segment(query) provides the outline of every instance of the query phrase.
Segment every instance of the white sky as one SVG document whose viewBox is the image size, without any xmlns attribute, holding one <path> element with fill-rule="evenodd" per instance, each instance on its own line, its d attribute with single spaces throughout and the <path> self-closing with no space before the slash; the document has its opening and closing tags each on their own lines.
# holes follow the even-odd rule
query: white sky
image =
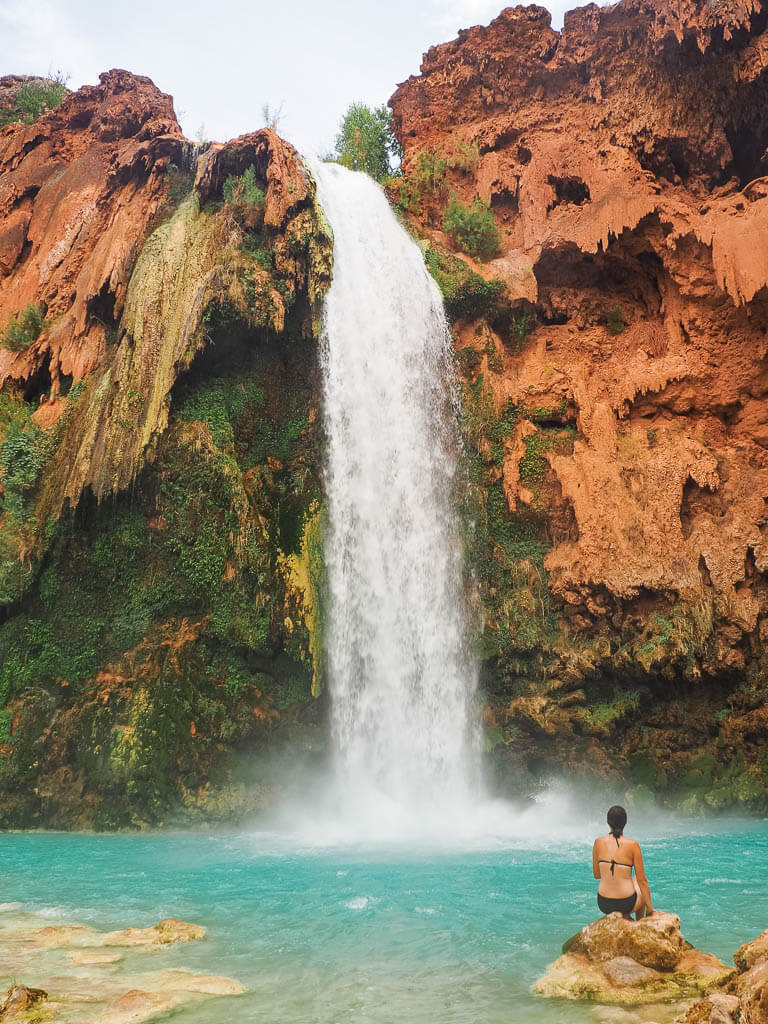
<svg viewBox="0 0 768 1024">
<path fill-rule="evenodd" d="M 44 74 L 60 69 L 69 76 L 69 88 L 97 82 L 99 73 L 117 66 L 150 77 L 158 87 L 174 96 L 176 111 L 185 133 L 193 138 L 203 124 L 205 137 L 222 141 L 263 126 L 262 107 L 283 108 L 278 130 L 304 153 L 322 153 L 331 150 L 340 119 L 353 100 L 378 105 L 386 102 L 398 83 L 419 72 L 422 54 L 432 45 L 455 38 L 458 29 L 489 22 L 504 7 L 504 0 L 361 0 L 217 0 L 213 3 L 195 0 L 43 0 L 0 0 L 0 73 Z M 578 5 L 579 0 L 550 3 L 555 28 L 561 27 L 563 11 Z"/>
</svg>

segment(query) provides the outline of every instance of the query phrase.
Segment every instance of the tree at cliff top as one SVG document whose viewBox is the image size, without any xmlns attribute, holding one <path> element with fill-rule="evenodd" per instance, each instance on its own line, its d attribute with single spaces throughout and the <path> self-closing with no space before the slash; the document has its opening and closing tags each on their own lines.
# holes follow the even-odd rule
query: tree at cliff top
<svg viewBox="0 0 768 1024">
<path fill-rule="evenodd" d="M 332 159 L 353 170 L 364 171 L 378 181 L 391 175 L 394 168 L 398 168 L 402 157 L 402 149 L 393 132 L 391 111 L 384 106 L 373 108 L 361 103 L 352 103 L 348 109 L 340 125 L 340 129 L 335 141 L 335 150 L 331 156 Z"/>
</svg>

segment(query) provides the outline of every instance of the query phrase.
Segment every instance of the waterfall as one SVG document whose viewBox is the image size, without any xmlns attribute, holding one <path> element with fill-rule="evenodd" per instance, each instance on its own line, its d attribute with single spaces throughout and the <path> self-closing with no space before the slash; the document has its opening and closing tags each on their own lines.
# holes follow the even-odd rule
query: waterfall
<svg viewBox="0 0 768 1024">
<path fill-rule="evenodd" d="M 312 164 L 320 201 L 334 233 L 334 280 L 326 298 L 322 342 L 324 410 L 327 439 L 326 479 L 329 513 L 326 559 L 329 585 L 329 622 L 326 643 L 332 706 L 332 734 L 340 791 L 349 813 L 389 810 L 419 819 L 425 815 L 450 820 L 472 801 L 478 749 L 472 711 L 477 669 L 468 651 L 462 579 L 462 551 L 454 490 L 458 447 L 450 339 L 439 291 L 425 268 L 421 252 L 395 218 L 382 190 L 368 177 L 334 164 Z"/>
</svg>

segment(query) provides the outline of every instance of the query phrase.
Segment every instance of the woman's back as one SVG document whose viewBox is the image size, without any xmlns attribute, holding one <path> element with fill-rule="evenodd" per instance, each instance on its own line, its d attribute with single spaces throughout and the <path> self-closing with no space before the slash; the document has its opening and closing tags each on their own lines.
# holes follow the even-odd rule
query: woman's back
<svg viewBox="0 0 768 1024">
<path fill-rule="evenodd" d="M 621 898 L 631 895 L 635 890 L 632 878 L 636 852 L 638 845 L 635 841 L 622 836 L 617 837 L 611 834 L 595 839 L 593 858 L 595 865 L 595 877 L 600 879 L 598 893 L 611 898 Z"/>
<path fill-rule="evenodd" d="M 634 911 L 637 919 L 653 913 L 649 886 L 645 873 L 642 855 L 639 844 L 623 835 L 628 815 L 622 806 L 615 805 L 608 810 L 607 821 L 610 833 L 595 840 L 593 846 L 593 876 L 599 880 L 597 899 L 599 907 L 604 914 L 619 912 L 628 918 Z"/>
</svg>

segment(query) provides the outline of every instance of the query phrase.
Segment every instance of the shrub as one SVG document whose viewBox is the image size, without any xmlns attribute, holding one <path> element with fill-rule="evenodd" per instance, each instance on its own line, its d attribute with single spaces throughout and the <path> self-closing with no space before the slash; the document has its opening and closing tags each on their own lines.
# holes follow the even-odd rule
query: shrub
<svg viewBox="0 0 768 1024">
<path fill-rule="evenodd" d="M 6 322 L 5 328 L 0 335 L 0 346 L 14 352 L 20 351 L 27 347 L 37 340 L 45 326 L 45 320 L 42 305 L 30 303 L 18 314 L 10 314 Z"/>
<path fill-rule="evenodd" d="M 168 197 L 171 203 L 175 205 L 179 203 L 192 191 L 194 184 L 194 176 L 193 174 L 178 167 L 179 166 L 172 162 L 168 166 L 166 171 L 168 182 Z"/>
<path fill-rule="evenodd" d="M 381 181 L 391 175 L 399 166 L 402 155 L 402 149 L 394 133 L 391 110 L 384 106 L 373 108 L 361 103 L 352 103 L 343 118 L 335 142 L 335 150 L 330 159 L 354 170 L 365 172 L 377 181 Z"/>
<path fill-rule="evenodd" d="M 440 196 L 445 191 L 445 178 L 447 162 L 442 156 L 439 150 L 427 150 L 422 151 L 417 155 L 413 171 L 409 174 L 409 179 L 420 195 Z"/>
<path fill-rule="evenodd" d="M 66 78 L 59 72 L 51 79 L 39 79 L 26 82 L 19 88 L 14 105 L 10 109 L 0 113 L 0 126 L 18 121 L 27 124 L 31 124 L 44 114 L 57 106 L 65 99 L 69 92 L 65 84 Z"/>
<path fill-rule="evenodd" d="M 623 317 L 623 313 L 620 305 L 615 304 L 606 317 L 606 325 L 608 332 L 611 336 L 616 336 L 620 334 L 624 331 L 626 324 Z"/>
<path fill-rule="evenodd" d="M 459 201 L 456 195 L 452 193 L 444 218 L 444 230 L 455 244 L 464 251 L 473 256 L 482 259 L 490 259 L 497 255 L 500 249 L 500 234 L 489 204 L 479 199 L 475 199 L 471 207 L 466 206 Z"/>
<path fill-rule="evenodd" d="M 262 209 L 265 203 L 265 194 L 256 182 L 255 166 L 251 165 L 239 176 L 230 176 L 225 180 L 222 190 L 224 201 L 228 204 L 236 207 L 241 206 L 247 206 L 257 210 Z"/>
<path fill-rule="evenodd" d="M 476 142 L 469 143 L 461 138 L 458 142 L 456 151 L 449 159 L 448 163 L 450 167 L 468 175 L 474 174 L 479 163 L 480 155 L 479 147 Z"/>
<path fill-rule="evenodd" d="M 488 281 L 471 269 L 462 259 L 441 253 L 431 246 L 425 253 L 426 265 L 441 291 L 447 315 L 452 321 L 461 317 L 494 319 L 499 313 L 505 287 L 503 281 L 496 279 Z"/>
</svg>

